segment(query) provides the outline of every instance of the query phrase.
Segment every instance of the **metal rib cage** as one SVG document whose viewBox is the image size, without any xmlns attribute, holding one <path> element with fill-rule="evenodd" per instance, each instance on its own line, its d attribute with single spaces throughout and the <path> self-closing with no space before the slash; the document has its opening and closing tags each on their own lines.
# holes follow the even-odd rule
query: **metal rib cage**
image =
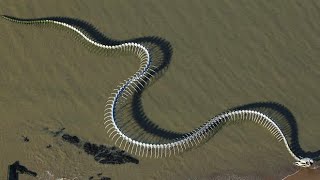
<svg viewBox="0 0 320 180">
<path fill-rule="evenodd" d="M 110 138 L 114 140 L 115 144 L 119 147 L 132 154 L 144 157 L 162 158 L 180 153 L 201 143 L 204 139 L 208 138 L 210 134 L 218 128 L 227 123 L 241 121 L 245 120 L 254 122 L 266 128 L 275 136 L 278 141 L 282 141 L 290 154 L 296 161 L 295 165 L 303 167 L 308 167 L 312 165 L 313 161 L 312 159 L 308 158 L 297 157 L 291 149 L 285 136 L 278 125 L 268 116 L 257 111 L 251 110 L 235 110 L 223 113 L 212 118 L 201 126 L 186 134 L 180 138 L 167 143 L 147 143 L 136 140 L 129 137 L 123 132 L 122 132 L 117 123 L 117 110 L 121 103 L 132 96 L 136 92 L 142 91 L 144 87 L 148 84 L 155 73 L 155 66 L 152 66 L 152 60 L 146 47 L 137 43 L 127 43 L 109 46 L 110 45 L 104 45 L 94 41 L 86 35 L 79 29 L 66 23 L 54 20 L 47 19 L 35 20 L 22 20 L 3 15 L 2 17 L 13 22 L 25 24 L 53 24 L 62 27 L 64 27 L 78 34 L 86 42 L 96 47 L 101 48 L 108 54 L 120 53 L 121 54 L 135 54 L 140 60 L 140 67 L 135 74 L 130 77 L 118 86 L 111 95 L 106 102 L 104 117 L 104 124 Z"/>
</svg>

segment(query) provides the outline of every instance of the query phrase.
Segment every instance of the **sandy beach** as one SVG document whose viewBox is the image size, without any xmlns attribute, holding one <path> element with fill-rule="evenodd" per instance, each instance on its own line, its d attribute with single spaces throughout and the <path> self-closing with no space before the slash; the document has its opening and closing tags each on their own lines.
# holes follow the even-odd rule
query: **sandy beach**
<svg viewBox="0 0 320 180">
<path fill-rule="evenodd" d="M 320 16 L 320 3 L 316 1 L 200 1 L 193 0 L 181 1 L 146 1 L 115 1 L 86 1 L 82 0 L 66 1 L 18 1 L 2 0 L 0 4 L 0 14 L 23 18 L 64 17 L 81 20 L 90 23 L 102 34 L 114 41 L 126 41 L 139 38 L 147 44 L 156 36 L 169 44 L 162 45 L 167 52 L 168 68 L 161 77 L 143 92 L 141 101 L 145 115 L 156 127 L 176 134 L 193 130 L 214 116 L 229 109 L 259 102 L 276 102 L 287 108 L 297 125 L 299 145 L 306 152 L 320 152 L 319 110 L 320 102 L 319 86 L 320 74 L 320 24 L 318 20 Z M 299 170 L 282 142 L 278 142 L 267 130 L 254 124 L 235 124 L 223 128 L 207 142 L 198 147 L 171 158 L 157 159 L 130 157 L 127 163 L 117 164 L 100 163 L 82 147 L 89 144 L 112 146 L 112 141 L 107 136 L 103 124 L 103 112 L 106 99 L 117 85 L 136 71 L 139 66 L 138 60 L 132 56 L 114 57 L 107 57 L 90 52 L 67 32 L 51 28 L 19 25 L 0 19 L 0 111 L 1 115 L 0 132 L 0 179 L 7 179 L 8 166 L 17 161 L 30 170 L 37 173 L 37 178 L 24 174 L 19 179 L 77 178 L 82 179 L 107 177 L 114 179 L 281 179 Z M 320 179 L 319 169 L 315 170 L 306 169 L 286 179 Z M 77 137 L 76 143 L 63 139 L 63 134 L 69 134 Z"/>
</svg>

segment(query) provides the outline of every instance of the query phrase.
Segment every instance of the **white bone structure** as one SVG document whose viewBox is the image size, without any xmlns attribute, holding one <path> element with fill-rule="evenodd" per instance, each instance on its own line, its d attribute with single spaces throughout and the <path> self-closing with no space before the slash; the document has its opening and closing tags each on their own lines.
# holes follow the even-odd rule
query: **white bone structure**
<svg viewBox="0 0 320 180">
<path fill-rule="evenodd" d="M 251 121 L 266 128 L 275 136 L 278 141 L 282 141 L 290 154 L 296 161 L 294 164 L 301 167 L 309 167 L 313 164 L 313 160 L 309 158 L 297 157 L 291 149 L 286 138 L 281 129 L 271 118 L 264 114 L 253 110 L 236 110 L 227 112 L 214 117 L 198 128 L 178 139 L 172 140 L 172 142 L 156 144 L 154 143 L 146 143 L 133 139 L 128 136 L 119 128 L 117 116 L 117 107 L 121 105 L 120 100 L 122 98 L 126 99 L 131 96 L 136 92 L 142 91 L 144 87 L 150 82 L 150 78 L 156 74 L 154 70 L 156 67 L 152 65 L 152 60 L 148 50 L 143 45 L 136 43 L 125 43 L 117 45 L 104 45 L 95 41 L 86 35 L 79 29 L 73 26 L 63 22 L 48 19 L 36 20 L 22 20 L 13 18 L 6 16 L 1 17 L 14 22 L 26 24 L 52 24 L 65 27 L 76 33 L 87 42 L 95 47 L 97 47 L 104 50 L 106 54 L 113 54 L 118 53 L 123 54 L 135 54 L 140 60 L 140 67 L 136 72 L 136 73 L 119 85 L 111 95 L 106 102 L 104 117 L 104 124 L 110 138 L 114 140 L 116 146 L 117 146 L 132 154 L 147 157 L 159 158 L 166 157 L 180 153 L 190 148 L 199 144 L 219 127 L 229 122 L 244 121 Z"/>
</svg>

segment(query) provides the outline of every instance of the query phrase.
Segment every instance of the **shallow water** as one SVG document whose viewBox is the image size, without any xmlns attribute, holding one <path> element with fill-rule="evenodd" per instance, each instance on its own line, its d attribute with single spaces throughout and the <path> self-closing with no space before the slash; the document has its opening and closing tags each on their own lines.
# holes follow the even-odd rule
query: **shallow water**
<svg viewBox="0 0 320 180">
<path fill-rule="evenodd" d="M 287 107 L 295 117 L 298 125 L 300 146 L 306 151 L 318 151 L 320 147 L 319 141 L 320 135 L 318 118 L 320 114 L 318 110 L 320 99 L 318 82 L 320 78 L 319 44 L 320 28 L 318 21 L 320 14 L 318 2 L 281 1 L 273 2 L 221 1 L 217 2 L 207 1 L 141 1 L 137 2 L 129 1 L 40 1 L 29 2 L 2 0 L 0 4 L 0 13 L 25 18 L 53 16 L 63 16 L 77 18 L 91 23 L 109 38 L 123 40 L 146 36 L 159 36 L 170 42 L 173 52 L 169 68 L 163 76 L 143 93 L 142 100 L 144 111 L 151 121 L 164 129 L 175 132 L 185 132 L 197 127 L 204 122 L 227 109 L 245 104 L 264 101 L 272 101 L 280 103 Z M 283 144 L 276 141 L 267 130 L 251 124 L 238 124 L 224 128 L 205 144 L 178 156 L 167 159 L 150 159 L 140 158 L 140 164 L 108 165 L 101 165 L 79 149 L 53 136 L 43 129 L 57 130 L 64 127 L 66 132 L 76 135 L 84 140 L 100 144 L 111 144 L 103 127 L 103 109 L 105 100 L 120 81 L 126 78 L 136 70 L 139 64 L 134 57 L 104 57 L 90 53 L 67 33 L 51 29 L 23 26 L 0 20 L 0 48 L 1 54 L 0 67 L 0 110 L 1 114 L 0 139 L 0 179 L 5 178 L 8 166 L 18 160 L 22 164 L 38 173 L 40 177 L 47 177 L 47 170 L 57 178 L 63 177 L 84 179 L 101 172 L 112 179 L 191 179 L 207 179 L 226 176 L 252 178 L 268 177 L 273 178 L 284 177 L 298 169 L 292 165 L 293 160 L 286 150 Z M 27 136 L 31 141 L 24 142 L 22 136 Z M 49 144 L 53 146 L 49 149 L 45 147 Z"/>
</svg>

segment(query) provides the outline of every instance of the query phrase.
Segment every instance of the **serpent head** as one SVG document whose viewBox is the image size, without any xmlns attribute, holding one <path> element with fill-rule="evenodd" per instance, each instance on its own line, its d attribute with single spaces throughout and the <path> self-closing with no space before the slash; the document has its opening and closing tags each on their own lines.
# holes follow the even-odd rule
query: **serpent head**
<svg viewBox="0 0 320 180">
<path fill-rule="evenodd" d="M 295 166 L 305 167 L 309 167 L 315 162 L 310 158 L 303 158 L 293 164 L 297 165 Z"/>
</svg>

